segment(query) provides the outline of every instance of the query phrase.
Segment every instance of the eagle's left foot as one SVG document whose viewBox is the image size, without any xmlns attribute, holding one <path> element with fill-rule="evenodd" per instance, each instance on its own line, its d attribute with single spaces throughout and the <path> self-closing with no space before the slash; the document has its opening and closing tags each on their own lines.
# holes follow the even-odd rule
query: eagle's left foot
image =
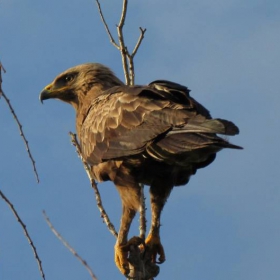
<svg viewBox="0 0 280 280">
<path fill-rule="evenodd" d="M 164 249 L 161 243 L 160 238 L 158 235 L 154 235 L 150 233 L 147 237 L 145 241 L 146 247 L 148 248 L 149 252 L 151 255 L 151 261 L 154 263 L 158 263 L 160 264 L 164 262 L 165 260 L 165 256 Z M 157 259 L 157 255 L 159 255 L 158 262 Z"/>
<path fill-rule="evenodd" d="M 119 245 L 118 242 L 115 246 L 115 261 L 116 265 L 121 272 L 122 274 L 127 275 L 130 273 L 129 269 L 128 254 L 131 249 L 131 246 L 138 246 L 142 244 L 144 247 L 145 245 L 145 244 L 142 238 L 135 236 L 133 236 L 126 244 L 122 245 Z"/>
</svg>

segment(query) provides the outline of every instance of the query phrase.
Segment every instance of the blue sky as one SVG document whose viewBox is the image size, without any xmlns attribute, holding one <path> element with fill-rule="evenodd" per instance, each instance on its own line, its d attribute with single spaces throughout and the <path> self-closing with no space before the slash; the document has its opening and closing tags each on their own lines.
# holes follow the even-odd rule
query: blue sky
<svg viewBox="0 0 280 280">
<path fill-rule="evenodd" d="M 128 46 L 132 48 L 139 35 L 139 26 L 147 28 L 144 41 L 135 60 L 136 66 L 136 83 L 146 84 L 155 79 L 168 79 L 189 86 L 193 97 L 210 109 L 212 116 L 232 120 L 240 127 L 240 136 L 232 137 L 231 142 L 244 147 L 243 151 L 228 150 L 220 152 L 214 164 L 196 173 L 187 186 L 178 188 L 173 191 L 163 212 L 162 241 L 165 247 L 167 260 L 161 267 L 161 273 L 157 279 L 250 280 L 279 279 L 280 239 L 280 182 L 278 145 L 280 137 L 279 121 L 280 117 L 279 73 L 280 67 L 280 1 L 240 0 L 193 1 L 144 0 L 140 1 L 130 1 L 125 31 Z M 25 222 L 40 255 L 47 279 L 58 280 L 90 279 L 88 273 L 54 236 L 44 221 L 42 214 L 44 208 L 57 229 L 91 266 L 99 279 L 124 279 L 116 269 L 113 259 L 114 238 L 102 222 L 86 174 L 70 143 L 68 132 L 76 129 L 74 111 L 69 105 L 56 101 L 48 101 L 42 106 L 38 100 L 39 92 L 58 74 L 69 67 L 86 62 L 98 62 L 109 66 L 123 80 L 120 54 L 110 44 L 93 0 L 67 1 L 1 0 L 0 5 L 0 58 L 7 71 L 3 78 L 3 89 L 10 99 L 22 123 L 36 162 L 41 181 L 39 185 L 35 181 L 31 166 L 14 121 L 3 99 L 0 99 L 0 188 L 11 200 Z M 19 225 L 4 202 L 0 200 L 0 279 L 41 279 L 30 247 Z M 122 208 L 117 192 L 111 183 L 99 184 L 105 207 L 117 228 Z M 109 25 L 116 36 L 114 26 L 118 22 L 122 3 L 113 4 L 101 1 Z M 137 220 L 130 233 L 137 234 Z"/>
</svg>

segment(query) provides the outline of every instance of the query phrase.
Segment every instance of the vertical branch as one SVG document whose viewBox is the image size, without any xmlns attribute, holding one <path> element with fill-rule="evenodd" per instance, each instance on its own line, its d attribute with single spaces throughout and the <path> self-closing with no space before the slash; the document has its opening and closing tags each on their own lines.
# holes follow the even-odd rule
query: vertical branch
<svg viewBox="0 0 280 280">
<path fill-rule="evenodd" d="M 131 85 L 130 77 L 128 67 L 127 57 L 128 51 L 125 45 L 124 40 L 123 31 L 123 27 L 125 23 L 125 21 L 127 9 L 128 0 L 123 0 L 123 5 L 122 12 L 119 24 L 117 26 L 118 37 L 119 41 L 120 51 L 122 59 L 122 63 L 125 77 L 125 80 L 127 85 Z"/>
<path fill-rule="evenodd" d="M 144 240 L 146 236 L 146 210 L 145 201 L 144 190 L 144 186 L 143 184 L 139 184 L 140 186 L 140 190 L 141 194 L 140 199 L 140 210 L 139 229 L 140 235 L 139 233 L 140 238 L 142 238 Z"/>
<path fill-rule="evenodd" d="M 26 226 L 21 219 L 18 214 L 13 205 L 9 200 L 2 192 L 0 189 L 0 195 L 3 200 L 7 203 L 11 210 L 14 215 L 21 226 L 28 241 L 32 249 L 36 260 L 38 264 L 39 269 L 42 279 L 45 279 L 45 275 L 42 267 L 42 263 L 39 257 L 35 246 L 27 230 Z"/>
<path fill-rule="evenodd" d="M 34 173 L 37 181 L 38 184 L 39 182 L 39 178 L 35 163 L 35 161 L 31 153 L 28 142 L 23 131 L 22 126 L 8 98 L 4 93 L 2 89 L 2 80 L 1 71 L 2 69 L 4 73 L 6 72 L 1 63 L 0 61 L 0 98 L 2 95 L 7 104 L 10 110 L 10 111 L 14 118 L 18 126 L 20 132 L 20 136 L 21 136 L 24 142 L 27 152 L 32 164 Z"/>
<path fill-rule="evenodd" d="M 103 14 L 100 3 L 98 0 L 96 0 L 96 2 L 101 19 L 104 25 L 106 31 L 109 37 L 109 39 L 113 46 L 115 47 L 120 51 L 121 55 L 123 68 L 125 79 L 126 84 L 129 85 L 134 85 L 135 81 L 134 58 L 144 38 L 144 35 L 146 31 L 147 30 L 140 27 L 140 35 L 134 49 L 131 54 L 125 45 L 124 35 L 123 33 L 123 29 L 125 22 L 127 10 L 128 2 L 128 0 L 123 0 L 123 4 L 122 11 L 119 23 L 117 26 L 117 31 L 119 43 L 119 45 L 117 44 L 112 35 Z"/>
<path fill-rule="evenodd" d="M 61 235 L 54 227 L 50 221 L 45 211 L 43 211 L 43 214 L 46 221 L 48 225 L 57 238 L 61 241 L 66 248 L 78 259 L 87 270 L 93 280 L 97 280 L 96 276 L 95 275 L 90 267 L 84 259 L 76 252 L 74 248 L 70 246 L 70 245 Z"/>
<path fill-rule="evenodd" d="M 123 29 L 125 22 L 127 10 L 128 0 L 123 0 L 122 12 L 119 23 L 117 26 L 117 30 L 119 45 L 115 43 L 107 24 L 104 18 L 99 1 L 96 0 L 100 16 L 111 43 L 120 51 L 125 79 L 126 85 L 132 86 L 135 82 L 134 58 L 141 44 L 145 34 L 146 30 L 140 27 L 140 35 L 136 44 L 131 54 L 125 45 Z M 151 258 L 146 253 L 146 255 L 142 253 L 138 246 L 131 246 L 129 261 L 130 261 L 130 277 L 137 280 L 142 279 L 153 279 L 159 272 L 159 267 L 151 262 Z M 144 192 L 144 186 L 140 185 L 141 190 L 140 203 L 141 201 L 140 212 L 139 229 L 140 233 L 139 234 L 141 238 L 145 239 L 146 231 L 146 220 L 145 209 L 146 211 Z M 78 153 L 83 162 L 82 155 L 78 152 L 78 148 L 75 144 L 76 141 L 73 142 L 73 134 L 72 137 L 72 142 L 76 147 Z M 87 163 L 84 162 L 85 169 L 89 169 Z M 90 179 L 92 183 L 95 180 Z M 87 166 L 86 168 L 85 163 Z"/>
</svg>

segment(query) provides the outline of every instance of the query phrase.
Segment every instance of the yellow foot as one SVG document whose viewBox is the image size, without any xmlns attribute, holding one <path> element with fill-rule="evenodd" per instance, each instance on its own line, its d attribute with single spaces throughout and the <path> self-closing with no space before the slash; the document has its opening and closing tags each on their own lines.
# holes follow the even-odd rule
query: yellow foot
<svg viewBox="0 0 280 280">
<path fill-rule="evenodd" d="M 165 260 L 165 256 L 164 249 L 161 243 L 160 238 L 159 236 L 151 234 L 149 234 L 146 239 L 145 242 L 147 249 L 148 247 L 149 252 L 151 255 L 151 261 L 154 263 L 158 263 L 160 264 L 164 262 Z M 157 255 L 159 255 L 158 262 L 157 259 Z"/>
<path fill-rule="evenodd" d="M 115 248 L 115 261 L 116 265 L 121 272 L 122 274 L 127 275 L 130 273 L 129 269 L 128 254 L 131 248 L 131 246 L 138 246 L 142 244 L 145 245 L 143 239 L 139 237 L 135 236 L 136 237 L 132 237 L 126 244 L 122 245 L 118 244 L 118 242 L 116 243 Z"/>
</svg>

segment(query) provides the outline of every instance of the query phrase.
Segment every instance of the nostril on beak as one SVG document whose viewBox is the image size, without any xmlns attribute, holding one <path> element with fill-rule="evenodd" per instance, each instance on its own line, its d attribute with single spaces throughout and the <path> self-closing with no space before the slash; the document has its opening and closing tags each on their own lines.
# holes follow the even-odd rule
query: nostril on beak
<svg viewBox="0 0 280 280">
<path fill-rule="evenodd" d="M 44 89 L 45 90 L 50 90 L 52 86 L 52 84 L 47 85 Z"/>
</svg>

